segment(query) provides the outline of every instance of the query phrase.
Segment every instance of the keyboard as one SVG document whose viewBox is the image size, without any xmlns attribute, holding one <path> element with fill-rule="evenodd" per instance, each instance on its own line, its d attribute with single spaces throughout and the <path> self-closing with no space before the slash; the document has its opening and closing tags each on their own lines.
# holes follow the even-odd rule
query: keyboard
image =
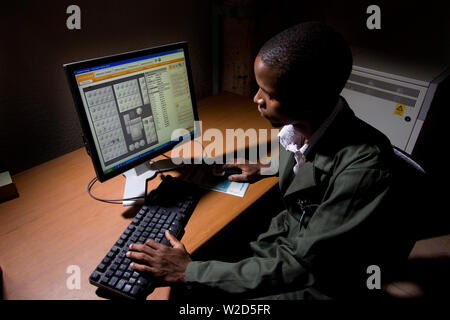
<svg viewBox="0 0 450 320">
<path fill-rule="evenodd" d="M 142 206 L 134 218 L 96 268 L 90 276 L 89 280 L 91 284 L 105 290 L 109 293 L 133 300 L 143 299 L 155 289 L 157 283 L 150 274 L 138 272 L 130 267 L 131 260 L 125 256 L 131 243 L 144 243 L 149 237 L 156 241 L 171 246 L 163 234 L 167 228 L 177 239 L 181 239 L 184 233 L 184 229 L 200 197 L 199 188 L 195 185 L 167 175 L 157 188 L 146 197 L 146 204 Z"/>
</svg>

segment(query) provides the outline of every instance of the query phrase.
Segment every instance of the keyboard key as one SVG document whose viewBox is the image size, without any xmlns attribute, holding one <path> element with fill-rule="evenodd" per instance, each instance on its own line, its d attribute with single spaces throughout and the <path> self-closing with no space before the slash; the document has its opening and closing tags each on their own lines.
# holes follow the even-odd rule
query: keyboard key
<svg viewBox="0 0 450 320">
<path fill-rule="evenodd" d="M 94 281 L 98 281 L 99 277 L 100 279 L 100 274 L 96 272 L 93 272 L 90 277 L 91 280 Z"/>
<path fill-rule="evenodd" d="M 121 250 L 119 249 L 121 248 L 117 247 L 114 246 L 111 250 L 112 251 L 110 252 L 117 253 Z"/>
<path fill-rule="evenodd" d="M 149 284 L 148 280 L 142 277 L 141 277 L 137 280 L 137 284 L 143 287 L 147 286 L 148 282 Z"/>
<path fill-rule="evenodd" d="M 164 237 L 160 243 L 164 244 L 168 246 L 171 246 L 170 242 L 168 241 L 166 237 Z"/>
<path fill-rule="evenodd" d="M 171 226 L 177 227 L 177 228 L 182 226 L 182 222 L 177 220 L 176 220 L 172 222 Z"/>
<path fill-rule="evenodd" d="M 109 282 L 109 278 L 103 277 L 101 277 L 100 282 L 100 283 L 104 285 L 108 283 Z"/>
<path fill-rule="evenodd" d="M 120 279 L 115 288 L 118 290 L 122 290 L 122 289 L 124 286 L 126 282 L 126 280 L 122 279 Z"/>
<path fill-rule="evenodd" d="M 177 215 L 176 212 L 172 212 L 169 216 L 166 221 L 166 223 L 170 223 L 168 224 L 172 223 L 173 220 L 176 216 Z"/>
<path fill-rule="evenodd" d="M 125 264 L 121 264 L 119 267 L 119 270 L 123 271 L 126 270 L 127 266 Z"/>
<path fill-rule="evenodd" d="M 145 212 L 141 212 L 141 211 L 137 213 L 135 217 L 135 219 L 139 219 L 138 220 L 142 218 Z"/>
<path fill-rule="evenodd" d="M 115 277 L 112 277 L 108 284 L 110 286 L 114 287 L 119 279 L 120 278 L 113 276 Z"/>
<path fill-rule="evenodd" d="M 182 225 L 182 222 L 178 220 L 174 220 L 171 225 L 171 227 L 173 227 L 177 228 Z"/>
<path fill-rule="evenodd" d="M 131 289 L 132 286 L 130 284 L 126 284 L 124 288 L 123 287 L 123 292 L 128 293 Z"/>
<path fill-rule="evenodd" d="M 139 285 L 135 285 L 130 292 L 131 295 L 135 296 L 140 292 L 141 288 Z"/>
<path fill-rule="evenodd" d="M 97 268 L 98 271 L 103 272 L 106 270 L 106 265 L 102 263 L 100 263 Z"/>
</svg>

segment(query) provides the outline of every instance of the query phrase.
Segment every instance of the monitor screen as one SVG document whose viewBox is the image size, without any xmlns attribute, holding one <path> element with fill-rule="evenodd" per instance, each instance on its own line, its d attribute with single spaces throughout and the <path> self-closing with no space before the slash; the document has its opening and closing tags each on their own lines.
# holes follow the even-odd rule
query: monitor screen
<svg viewBox="0 0 450 320">
<path fill-rule="evenodd" d="M 187 135 L 193 138 L 195 131 L 195 122 L 198 118 L 188 55 L 187 43 L 183 42 L 166 46 L 141 50 L 64 65 L 84 134 L 86 145 L 91 156 L 99 180 L 104 181 L 172 148 Z M 184 135 L 173 135 L 179 129 L 183 129 Z"/>
</svg>

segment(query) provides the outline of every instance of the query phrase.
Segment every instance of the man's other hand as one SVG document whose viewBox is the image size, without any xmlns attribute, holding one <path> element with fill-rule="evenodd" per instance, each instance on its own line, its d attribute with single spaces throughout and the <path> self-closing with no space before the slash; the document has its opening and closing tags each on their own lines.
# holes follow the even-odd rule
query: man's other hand
<svg viewBox="0 0 450 320">
<path fill-rule="evenodd" d="M 242 173 L 238 174 L 233 174 L 228 177 L 228 180 L 232 181 L 241 182 L 248 182 L 252 183 L 257 181 L 266 176 L 261 176 L 261 168 L 263 165 L 259 163 L 252 164 L 246 159 L 244 164 L 235 163 L 231 164 L 225 164 L 215 170 L 215 172 L 220 174 L 222 172 L 226 169 L 236 168 L 241 169 Z"/>
</svg>

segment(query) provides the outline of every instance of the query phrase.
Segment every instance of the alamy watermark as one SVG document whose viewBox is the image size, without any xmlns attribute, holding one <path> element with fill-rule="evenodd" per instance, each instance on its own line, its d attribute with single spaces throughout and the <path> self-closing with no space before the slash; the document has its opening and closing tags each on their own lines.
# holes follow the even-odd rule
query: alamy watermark
<svg viewBox="0 0 450 320">
<path fill-rule="evenodd" d="M 81 28 L 81 10 L 79 6 L 77 5 L 69 5 L 66 10 L 66 13 L 71 15 L 67 17 L 66 22 L 66 26 L 69 30 L 73 30 L 75 29 L 80 30 Z"/>
<path fill-rule="evenodd" d="M 377 29 L 381 29 L 381 10 L 379 6 L 377 5 L 371 5 L 367 7 L 366 13 L 371 15 L 367 18 L 366 23 L 366 25 L 369 30 Z"/>
<path fill-rule="evenodd" d="M 70 30 L 81 30 L 81 8 L 77 5 L 69 5 L 66 9 L 66 14 L 70 14 L 66 19 L 66 27 Z M 369 5 L 366 10 L 366 13 L 371 15 L 366 19 L 366 27 L 370 30 L 381 29 L 381 8 L 377 5 Z"/>
<path fill-rule="evenodd" d="M 72 290 L 80 290 L 81 288 L 81 270 L 79 266 L 77 265 L 69 265 L 66 270 L 66 273 L 71 275 L 66 279 L 66 285 L 67 289 Z"/>
<path fill-rule="evenodd" d="M 379 266 L 377 265 L 371 265 L 367 267 L 366 272 L 366 273 L 371 275 L 366 279 L 366 285 L 369 290 L 377 289 L 381 289 L 381 270 Z"/>
<path fill-rule="evenodd" d="M 184 129 L 179 129 L 172 131 L 171 140 L 178 140 L 181 135 L 186 138 L 177 144 L 172 150 L 171 156 L 172 160 L 175 164 L 199 164 L 203 163 L 210 164 L 234 164 L 232 163 L 242 164 L 246 163 L 245 158 L 246 153 L 248 154 L 247 163 L 252 164 L 261 164 L 261 175 L 272 175 L 278 172 L 279 163 L 278 156 L 270 157 L 268 153 L 279 149 L 279 144 L 278 137 L 279 129 L 270 129 L 270 134 L 268 129 L 258 129 L 250 128 L 245 131 L 241 128 L 225 130 L 225 139 L 222 131 L 216 128 L 212 128 L 202 131 L 202 121 L 195 121 L 195 126 L 196 130 L 193 148 L 189 143 L 190 139 L 190 134 L 188 130 Z M 227 152 L 225 156 L 225 163 L 223 152 L 229 150 L 236 150 L 236 159 L 234 152 Z M 210 143 L 203 147 L 205 141 Z M 268 141 L 270 141 L 270 148 L 268 148 Z M 246 147 L 246 141 L 248 141 L 248 147 Z"/>
</svg>

